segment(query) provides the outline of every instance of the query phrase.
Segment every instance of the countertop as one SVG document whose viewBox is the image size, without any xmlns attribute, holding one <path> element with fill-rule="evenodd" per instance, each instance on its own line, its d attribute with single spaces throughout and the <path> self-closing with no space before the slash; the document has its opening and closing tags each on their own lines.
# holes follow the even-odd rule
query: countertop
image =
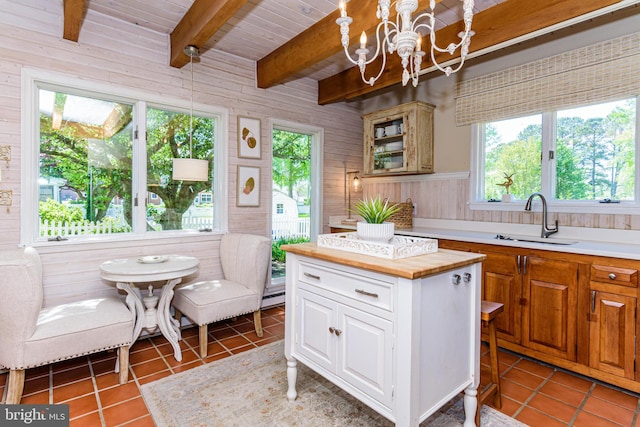
<svg viewBox="0 0 640 427">
<path fill-rule="evenodd" d="M 636 231 L 624 230 L 595 229 L 572 227 L 560 227 L 560 232 L 551 236 L 547 239 L 549 243 L 530 242 L 511 240 L 501 240 L 496 238 L 497 233 L 506 237 L 540 239 L 540 225 L 503 224 L 499 223 L 485 223 L 466 221 L 434 220 L 426 220 L 414 219 L 414 227 L 410 229 L 396 229 L 394 234 L 401 235 L 460 241 L 561 252 L 629 259 L 640 260 L 640 233 Z M 339 220 L 334 220 L 329 225 L 330 227 L 356 230 L 354 226 L 341 224 Z M 553 244 L 554 241 L 559 242 L 572 242 L 572 244 Z M 605 241 L 606 237 L 617 241 Z"/>
<path fill-rule="evenodd" d="M 487 257 L 483 254 L 439 249 L 438 252 L 401 259 L 389 259 L 343 251 L 338 249 L 318 247 L 316 243 L 302 243 L 281 246 L 281 249 L 287 252 L 301 255 L 332 262 L 348 266 L 409 279 L 417 279 L 482 261 Z"/>
</svg>

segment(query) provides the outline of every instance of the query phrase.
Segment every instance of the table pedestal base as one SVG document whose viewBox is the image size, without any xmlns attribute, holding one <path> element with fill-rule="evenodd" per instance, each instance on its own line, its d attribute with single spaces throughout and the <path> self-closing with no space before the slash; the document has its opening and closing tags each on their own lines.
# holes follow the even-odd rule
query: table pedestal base
<svg viewBox="0 0 640 427">
<path fill-rule="evenodd" d="M 159 328 L 163 336 L 167 339 L 174 349 L 174 356 L 177 361 L 182 361 L 182 356 L 179 344 L 181 337 L 180 328 L 178 322 L 171 317 L 170 310 L 171 301 L 173 297 L 175 286 L 181 282 L 180 278 L 168 280 L 163 286 L 159 300 L 158 297 L 153 295 L 153 286 L 149 285 L 149 295 L 143 298 L 139 290 L 133 283 L 117 282 L 116 287 L 127 292 L 126 301 L 127 305 L 134 315 L 134 321 L 133 342 L 137 340 L 144 328 L 152 334 Z M 155 308 L 156 302 L 159 306 Z"/>
</svg>

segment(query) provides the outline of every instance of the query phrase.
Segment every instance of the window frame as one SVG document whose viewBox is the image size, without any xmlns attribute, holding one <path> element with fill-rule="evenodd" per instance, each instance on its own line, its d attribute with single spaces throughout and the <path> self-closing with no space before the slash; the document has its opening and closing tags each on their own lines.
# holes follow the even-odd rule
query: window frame
<svg viewBox="0 0 640 427">
<path fill-rule="evenodd" d="M 49 90 L 59 90 L 83 96 L 92 96 L 134 104 L 134 125 L 138 135 L 133 140 L 132 162 L 134 173 L 131 191 L 144 199 L 147 193 L 146 180 L 146 111 L 147 107 L 164 109 L 189 114 L 191 106 L 190 101 L 176 97 L 156 95 L 136 89 L 88 80 L 84 77 L 58 74 L 42 70 L 23 68 L 21 78 L 21 135 L 21 212 L 20 239 L 22 245 L 45 246 L 51 244 L 69 243 L 106 242 L 202 235 L 198 230 L 170 230 L 159 232 L 147 232 L 144 223 L 146 218 L 145 203 L 140 203 L 134 207 L 133 216 L 134 232 L 76 237 L 62 242 L 51 242 L 39 236 L 38 221 L 39 210 L 38 197 L 39 164 L 37 160 L 39 153 L 39 114 L 38 89 L 43 88 Z M 193 103 L 193 114 L 212 118 L 216 120 L 214 139 L 214 177 L 211 190 L 218 197 L 214 197 L 214 227 L 213 232 L 222 234 L 228 230 L 228 147 L 228 108 Z"/>
<path fill-rule="evenodd" d="M 640 94 L 636 98 L 635 151 L 635 171 L 636 183 L 634 193 L 635 201 L 623 201 L 613 204 L 600 203 L 596 201 L 573 201 L 559 200 L 555 198 L 556 162 L 549 159 L 550 151 L 556 152 L 556 136 L 557 111 L 572 108 L 578 108 L 582 106 L 574 106 L 530 115 L 540 114 L 542 118 L 542 138 L 541 151 L 542 155 L 541 168 L 541 187 L 540 191 L 546 198 L 549 210 L 561 213 L 629 214 L 640 208 L 640 156 Z M 485 168 L 485 123 L 471 124 L 471 164 L 469 194 L 469 209 L 474 210 L 497 211 L 522 211 L 527 200 L 518 200 L 508 203 L 484 201 L 484 181 L 483 176 Z M 622 97 L 587 105 L 596 105 L 624 99 L 630 99 L 635 97 Z M 540 201 L 536 199 L 534 205 Z"/>
</svg>

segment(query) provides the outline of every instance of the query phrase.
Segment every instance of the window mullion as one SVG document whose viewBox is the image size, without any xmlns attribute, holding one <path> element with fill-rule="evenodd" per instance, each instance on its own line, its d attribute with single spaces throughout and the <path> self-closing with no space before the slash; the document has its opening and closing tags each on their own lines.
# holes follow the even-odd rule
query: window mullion
<svg viewBox="0 0 640 427">
<path fill-rule="evenodd" d="M 542 114 L 542 131 L 541 154 L 541 192 L 550 200 L 555 199 L 556 165 L 555 157 L 556 151 L 555 134 L 556 136 L 556 115 L 552 112 L 546 112 Z M 553 151 L 553 159 L 551 154 Z"/>
<path fill-rule="evenodd" d="M 139 101 L 135 104 L 134 111 L 135 122 L 136 124 L 133 142 L 132 177 L 132 187 L 134 200 L 133 213 L 133 232 L 136 234 L 144 234 L 146 230 L 147 165 L 146 160 L 146 103 L 143 101 Z"/>
</svg>

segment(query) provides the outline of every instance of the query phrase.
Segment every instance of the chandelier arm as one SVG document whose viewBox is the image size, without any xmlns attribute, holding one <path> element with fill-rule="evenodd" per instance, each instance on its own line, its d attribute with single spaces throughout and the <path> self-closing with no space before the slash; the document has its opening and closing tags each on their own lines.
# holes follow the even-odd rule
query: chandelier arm
<svg viewBox="0 0 640 427">
<path fill-rule="evenodd" d="M 459 43 L 451 43 L 445 48 L 441 48 L 436 45 L 435 40 L 435 33 L 432 33 L 430 38 L 432 43 L 433 50 L 443 53 L 450 53 L 450 50 L 455 51 L 459 49 L 465 42 L 471 31 L 470 28 L 466 28 L 464 34 L 461 39 Z M 454 48 L 450 48 L 453 44 Z"/>
<path fill-rule="evenodd" d="M 361 73 L 362 79 L 365 83 L 370 85 L 373 86 L 373 85 L 381 76 L 384 71 L 386 64 L 386 52 L 383 48 L 382 53 L 382 64 L 379 72 L 378 73 L 375 77 L 370 77 L 369 80 L 366 80 L 364 75 L 364 71 L 363 69 Z"/>
</svg>

